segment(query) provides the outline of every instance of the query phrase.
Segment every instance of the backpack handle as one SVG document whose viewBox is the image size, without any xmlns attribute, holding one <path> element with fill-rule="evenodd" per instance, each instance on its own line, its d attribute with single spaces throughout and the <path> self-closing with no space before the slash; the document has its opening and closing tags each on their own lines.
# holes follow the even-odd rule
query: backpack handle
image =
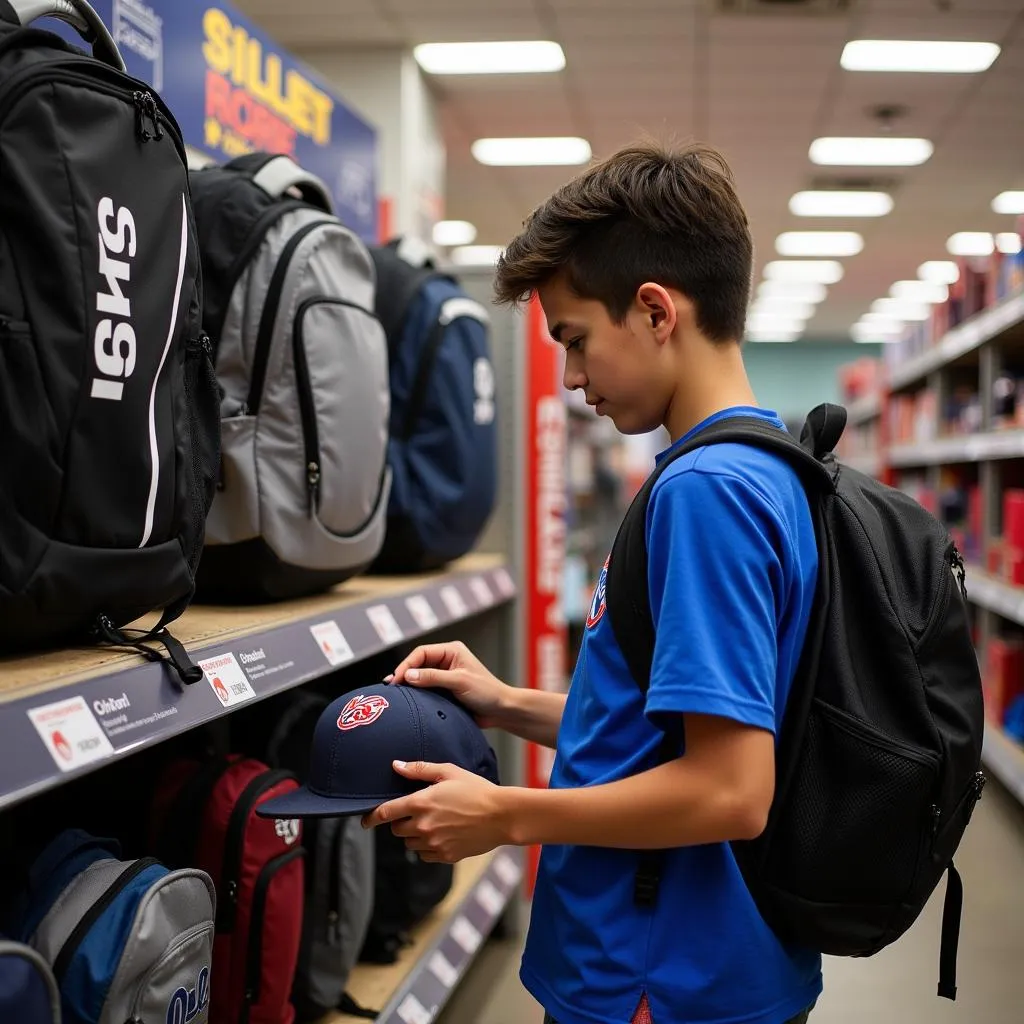
<svg viewBox="0 0 1024 1024">
<path fill-rule="evenodd" d="M 800 436 L 800 443 L 812 453 L 816 459 L 821 460 L 835 449 L 846 427 L 848 415 L 845 408 L 837 404 L 825 403 L 814 408 L 808 415 Z"/>
<path fill-rule="evenodd" d="M 318 177 L 299 166 L 289 156 L 282 154 L 252 153 L 236 159 L 227 164 L 227 168 L 240 171 L 251 176 L 252 182 L 274 199 L 280 199 L 290 188 L 296 188 L 306 202 L 332 215 L 335 211 L 332 197 L 325 183 Z"/>
<path fill-rule="evenodd" d="M 69 24 L 88 42 L 92 44 L 94 57 L 123 73 L 127 69 L 114 41 L 103 21 L 86 0 L 0 0 L 0 18 L 4 15 L 4 6 L 9 6 L 16 22 L 25 27 L 43 16 L 52 16 Z"/>
</svg>

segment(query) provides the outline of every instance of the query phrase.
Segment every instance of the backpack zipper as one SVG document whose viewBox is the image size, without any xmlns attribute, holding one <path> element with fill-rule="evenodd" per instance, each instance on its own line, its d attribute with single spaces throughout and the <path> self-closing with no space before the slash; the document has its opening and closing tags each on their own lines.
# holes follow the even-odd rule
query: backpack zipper
<svg viewBox="0 0 1024 1024">
<path fill-rule="evenodd" d="M 21 321 L 6 317 L 0 316 L 0 333 L 12 337 L 31 337 L 31 325 L 25 321 Z"/>
<path fill-rule="evenodd" d="M 233 931 L 236 920 L 244 849 L 245 833 L 249 818 L 260 796 L 275 785 L 287 780 L 296 779 L 292 773 L 282 770 L 265 772 L 250 781 L 239 797 L 231 813 L 227 829 L 221 876 L 225 897 L 218 907 L 217 931 Z"/>
<path fill-rule="evenodd" d="M 135 861 L 122 871 L 90 907 L 74 928 L 64 943 L 54 961 L 54 974 L 59 986 L 63 983 L 64 976 L 71 961 L 88 932 L 121 892 L 140 874 L 151 867 L 159 865 L 157 858 L 147 857 Z"/>
<path fill-rule="evenodd" d="M 303 330 L 303 320 L 309 309 L 317 305 L 334 305 L 357 310 L 376 320 L 372 312 L 357 304 L 346 300 L 336 299 L 312 298 L 302 302 L 297 309 L 293 329 L 293 357 L 304 443 L 308 502 L 308 515 L 312 518 L 319 509 L 319 489 L 321 474 L 319 435 Z"/>
<path fill-rule="evenodd" d="M 964 600 L 967 601 L 966 578 L 966 571 L 964 559 L 955 544 L 952 544 L 950 557 L 954 573 L 958 581 L 961 594 Z"/>
<path fill-rule="evenodd" d="M 274 329 L 286 278 L 292 260 L 299 246 L 306 237 L 318 228 L 337 224 L 337 219 L 321 219 L 306 224 L 289 239 L 277 262 L 268 287 L 258 328 L 254 351 L 247 407 L 250 415 L 257 415 L 262 398 Z"/>
<path fill-rule="evenodd" d="M 981 800 L 988 778 L 979 770 L 974 775 L 966 791 L 961 795 L 949 816 L 950 821 L 955 821 L 970 801 L 972 807 Z M 933 849 L 943 825 L 941 808 L 936 804 L 931 807 L 932 817 L 932 829 L 931 836 Z"/>
<path fill-rule="evenodd" d="M 251 1007 L 259 998 L 262 974 L 263 928 L 263 921 L 268 890 L 274 876 L 295 859 L 304 856 L 305 850 L 301 846 L 276 857 L 265 864 L 258 875 L 254 890 L 252 912 L 250 919 L 245 979 L 244 1004 L 240 1020 L 241 1024 L 247 1024 L 250 1016 Z"/>
</svg>

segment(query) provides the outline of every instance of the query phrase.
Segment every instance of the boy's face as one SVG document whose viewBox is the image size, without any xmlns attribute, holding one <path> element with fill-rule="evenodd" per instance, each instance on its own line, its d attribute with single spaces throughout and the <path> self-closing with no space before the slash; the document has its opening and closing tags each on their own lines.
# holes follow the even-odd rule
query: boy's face
<svg viewBox="0 0 1024 1024">
<path fill-rule="evenodd" d="M 650 311 L 638 301 L 633 304 L 622 324 L 615 323 L 602 302 L 575 296 L 559 276 L 537 290 L 552 337 L 565 349 L 563 384 L 567 390 L 583 389 L 588 404 L 596 407 L 597 414 L 610 417 L 618 430 L 625 434 L 645 433 L 662 425 L 671 395 L 671 375 L 665 372 L 665 346 L 658 343 Z"/>
</svg>

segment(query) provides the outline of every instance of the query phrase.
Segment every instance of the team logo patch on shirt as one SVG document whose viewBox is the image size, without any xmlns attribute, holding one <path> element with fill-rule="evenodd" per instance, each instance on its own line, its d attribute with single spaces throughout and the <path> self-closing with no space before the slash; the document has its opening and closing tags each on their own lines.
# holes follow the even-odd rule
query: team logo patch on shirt
<svg viewBox="0 0 1024 1024">
<path fill-rule="evenodd" d="M 586 624 L 587 629 L 595 627 L 604 614 L 606 606 L 606 587 L 608 568 L 610 560 L 610 554 L 605 562 L 600 574 L 594 593 Z"/>
<path fill-rule="evenodd" d="M 351 699 L 342 710 L 337 722 L 338 728 L 343 731 L 348 731 L 352 729 L 373 724 L 390 705 L 384 696 L 377 695 L 369 696 L 360 695 Z"/>
</svg>

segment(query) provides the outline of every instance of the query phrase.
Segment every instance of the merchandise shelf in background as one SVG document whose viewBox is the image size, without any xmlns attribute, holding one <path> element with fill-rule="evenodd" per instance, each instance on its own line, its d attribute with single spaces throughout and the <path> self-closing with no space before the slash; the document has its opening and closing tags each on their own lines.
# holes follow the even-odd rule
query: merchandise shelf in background
<svg viewBox="0 0 1024 1024">
<path fill-rule="evenodd" d="M 474 554 L 454 564 L 447 572 L 421 577 L 358 577 L 323 595 L 279 604 L 247 607 L 192 606 L 172 627 L 206 675 L 197 683 L 183 687 L 169 668 L 113 649 L 74 649 L 0 660 L 0 735 L 4 736 L 5 756 L 0 761 L 0 809 L 150 745 L 204 724 L 242 707 L 503 604 L 513 597 L 517 588 L 502 557 Z"/>
<path fill-rule="evenodd" d="M 892 368 L 889 377 L 890 390 L 899 390 L 920 383 L 931 373 L 955 362 L 986 343 L 1007 334 L 1024 336 L 1024 292 L 977 314 L 951 330 L 933 347 Z"/>
<path fill-rule="evenodd" d="M 970 602 L 994 612 L 1015 623 L 1024 626 L 1024 587 L 1019 587 L 1003 581 L 983 571 L 978 565 L 967 565 L 967 595 Z"/>
<path fill-rule="evenodd" d="M 523 877 L 523 852 L 516 848 L 501 848 L 491 854 L 456 864 L 453 887 L 447 898 L 414 934 L 412 944 L 403 951 L 395 964 L 383 966 L 358 964 L 349 979 L 347 991 L 359 1005 L 378 1010 L 377 1024 L 432 1024 L 469 967 L 481 946 L 505 912 Z M 354 1024 L 360 1019 L 342 1013 L 326 1017 L 322 1024 Z"/>
<path fill-rule="evenodd" d="M 1024 749 L 1008 737 L 1001 729 L 989 722 L 986 726 L 983 754 L 983 759 L 986 766 L 1008 791 L 1024 805 Z"/>
<path fill-rule="evenodd" d="M 1011 430 L 951 437 L 891 446 L 886 453 L 887 464 L 896 467 L 934 465 L 971 462 L 1024 457 L 1024 430 Z"/>
<path fill-rule="evenodd" d="M 876 392 L 866 395 L 851 402 L 846 406 L 849 426 L 856 427 L 880 416 L 882 407 L 880 394 Z"/>
<path fill-rule="evenodd" d="M 870 476 L 878 476 L 881 470 L 881 460 L 879 455 L 875 454 L 867 454 L 865 455 L 853 455 L 842 457 L 839 460 L 851 468 Z"/>
</svg>

